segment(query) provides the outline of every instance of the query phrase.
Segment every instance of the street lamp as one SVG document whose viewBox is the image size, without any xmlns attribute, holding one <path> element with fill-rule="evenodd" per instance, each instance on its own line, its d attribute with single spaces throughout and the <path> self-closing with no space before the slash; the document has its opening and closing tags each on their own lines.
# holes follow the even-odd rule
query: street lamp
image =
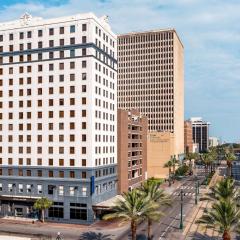
<svg viewBox="0 0 240 240">
<path fill-rule="evenodd" d="M 179 228 L 182 229 L 183 229 L 183 197 L 185 194 L 184 195 L 182 188 L 180 193 L 181 199 L 181 205 L 180 203 L 181 208 L 180 213 L 180 224 Z"/>
<path fill-rule="evenodd" d="M 195 182 L 195 202 L 196 206 L 198 202 L 197 196 L 198 194 L 198 184 L 199 183 Z"/>
</svg>

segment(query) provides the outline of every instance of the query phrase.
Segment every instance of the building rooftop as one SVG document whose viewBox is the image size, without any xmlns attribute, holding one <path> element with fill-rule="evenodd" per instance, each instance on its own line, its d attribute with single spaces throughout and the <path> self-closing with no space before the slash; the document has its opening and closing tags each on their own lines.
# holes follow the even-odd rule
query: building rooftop
<svg viewBox="0 0 240 240">
<path fill-rule="evenodd" d="M 116 38 L 116 35 L 112 33 L 110 26 L 108 22 L 108 16 L 105 15 L 99 18 L 94 14 L 94 13 L 91 12 L 87 13 L 83 13 L 70 16 L 60 17 L 56 18 L 44 19 L 40 17 L 34 17 L 29 14 L 30 13 L 25 13 L 18 19 L 13 21 L 1 22 L 0 25 L 0 31 L 9 30 L 13 30 L 21 28 L 21 29 L 31 27 L 37 26 L 54 24 L 58 24 L 62 22 L 64 23 L 67 22 L 71 22 L 75 20 L 88 19 L 92 19 L 97 23 L 105 28 L 111 34 Z"/>
<path fill-rule="evenodd" d="M 118 37 L 124 37 L 134 35 L 153 33 L 164 32 L 170 31 L 175 33 L 177 37 L 183 48 L 184 48 L 184 46 L 177 32 L 174 28 L 167 28 L 165 29 L 156 29 L 152 30 L 140 31 L 135 31 L 127 33 L 119 34 L 118 33 Z"/>
</svg>

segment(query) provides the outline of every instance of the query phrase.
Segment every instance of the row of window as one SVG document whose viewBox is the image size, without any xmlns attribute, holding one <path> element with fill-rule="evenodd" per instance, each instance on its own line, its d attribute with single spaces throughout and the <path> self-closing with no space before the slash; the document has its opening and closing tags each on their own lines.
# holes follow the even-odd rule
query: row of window
<svg viewBox="0 0 240 240">
<path fill-rule="evenodd" d="M 54 66 L 56 66 L 52 63 L 48 65 L 48 67 L 45 65 L 40 64 L 36 66 L 38 72 L 49 71 L 54 71 Z M 16 73 L 24 73 L 24 68 L 26 72 L 29 73 L 33 72 L 32 67 L 30 64 L 29 66 L 23 67 L 25 66 L 20 66 L 18 72 Z M 58 65 L 58 70 L 63 70 L 65 69 L 65 65 L 64 62 L 60 62 Z M 82 61 L 81 66 L 83 68 L 87 68 L 87 61 L 83 60 L 85 61 Z M 12 67 L 11 66 L 8 70 L 8 74 L 14 74 L 14 68 Z M 0 68 L 0 75 L 3 75 L 4 73 L 3 68 Z M 43 69 L 45 68 L 42 66 L 44 66 L 48 69 Z M 6 71 L 5 74 L 7 74 Z M 56 68 L 55 70 L 57 70 Z M 16 68 L 15 69 L 16 71 Z"/>
<path fill-rule="evenodd" d="M 32 38 L 33 34 L 32 35 L 32 31 L 28 31 L 26 32 L 19 32 L 18 35 L 20 40 L 27 38 Z M 8 42 L 9 41 L 17 40 L 15 38 L 15 35 L 17 35 L 17 33 L 10 33 L 8 38 Z M 56 34 L 56 28 L 49 28 L 49 36 L 52 36 Z M 71 33 L 75 33 L 76 29 L 75 25 L 68 26 L 70 34 Z M 59 34 L 65 34 L 65 28 L 67 27 L 59 27 Z M 37 32 L 37 36 L 39 37 L 43 37 L 43 30 L 39 29 Z M 86 32 L 87 30 L 87 24 L 82 24 L 82 32 Z M 3 35 L 0 35 L 0 42 L 3 42 L 5 40 Z"/>
<path fill-rule="evenodd" d="M 29 166 L 32 165 L 32 159 L 30 158 L 22 159 L 24 158 L 18 158 L 18 165 L 22 166 L 24 163 Z M 70 166 L 76 166 L 76 162 L 75 159 L 70 159 L 67 161 L 67 165 Z M 58 166 L 64 166 L 66 162 L 64 159 L 58 159 Z M 48 166 L 53 166 L 54 164 L 54 159 L 48 159 Z M 42 166 L 42 158 L 37 158 L 37 164 L 38 166 Z M 12 165 L 13 163 L 13 158 L 8 158 L 8 165 Z M 81 162 L 81 166 L 86 166 L 86 159 L 82 159 Z M 0 158 L 0 159 L 0 163 L 2 166 L 3 162 L 2 158 Z"/>
</svg>

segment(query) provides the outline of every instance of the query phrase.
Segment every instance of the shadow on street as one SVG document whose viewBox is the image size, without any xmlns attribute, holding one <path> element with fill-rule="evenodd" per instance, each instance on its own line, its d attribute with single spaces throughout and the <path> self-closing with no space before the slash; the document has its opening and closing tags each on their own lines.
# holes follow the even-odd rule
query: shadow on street
<svg viewBox="0 0 240 240">
<path fill-rule="evenodd" d="M 197 240 L 219 240 L 223 238 L 215 237 L 212 236 L 210 238 L 209 236 L 205 234 L 195 233 L 192 238 L 192 239 Z"/>
<path fill-rule="evenodd" d="M 84 232 L 86 233 L 82 233 L 79 239 L 80 240 L 112 240 L 112 235 L 109 234 L 105 235 L 101 233 L 89 232 Z"/>
</svg>

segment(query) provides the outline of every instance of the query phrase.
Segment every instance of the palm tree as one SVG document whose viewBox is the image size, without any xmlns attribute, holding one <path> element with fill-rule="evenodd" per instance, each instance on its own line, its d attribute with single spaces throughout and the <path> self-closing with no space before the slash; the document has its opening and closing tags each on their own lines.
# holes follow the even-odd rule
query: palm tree
<svg viewBox="0 0 240 240">
<path fill-rule="evenodd" d="M 34 204 L 34 208 L 40 211 L 41 211 L 41 221 L 44 222 L 45 220 L 45 210 L 51 207 L 53 203 L 52 201 L 45 197 L 43 197 L 41 198 L 36 200 L 36 202 Z"/>
<path fill-rule="evenodd" d="M 164 167 L 169 169 L 169 186 L 171 186 L 171 179 L 170 181 L 171 177 L 171 168 L 173 165 L 173 163 L 170 159 L 168 162 L 164 164 Z"/>
<path fill-rule="evenodd" d="M 228 152 L 225 154 L 225 158 L 227 162 L 227 175 L 230 176 L 232 175 L 232 170 L 231 172 L 232 167 L 232 163 L 235 159 L 236 161 L 236 158 L 234 154 L 230 152 Z"/>
<path fill-rule="evenodd" d="M 193 163 L 192 165 L 192 160 L 194 160 L 194 163 L 199 157 L 198 153 L 190 153 L 192 152 L 188 153 L 186 156 L 186 159 L 190 161 L 189 162 L 190 172 L 193 172 L 193 167 L 192 169 Z"/>
<path fill-rule="evenodd" d="M 221 200 L 216 202 L 212 205 L 211 209 L 206 210 L 206 211 L 199 220 L 195 222 L 204 225 L 206 228 L 217 229 L 218 231 L 223 233 L 222 238 L 224 240 L 231 240 L 231 234 L 234 230 L 235 231 L 239 232 L 240 226 L 240 209 L 236 206 L 235 202 L 229 199 L 227 200 Z"/>
<path fill-rule="evenodd" d="M 211 165 L 213 160 L 211 154 L 207 153 L 203 153 L 201 156 L 201 158 L 204 164 L 205 164 L 205 168 L 206 172 L 209 172 L 209 169 Z"/>
<path fill-rule="evenodd" d="M 225 178 L 218 182 L 217 183 L 214 187 L 211 188 L 211 192 L 207 193 L 207 197 L 206 198 L 202 198 L 202 200 L 218 201 L 223 200 L 228 200 L 230 199 L 236 202 L 236 204 L 239 199 L 239 190 L 235 188 L 234 181 L 233 179 L 229 178 Z"/>
<path fill-rule="evenodd" d="M 149 200 L 157 204 L 160 209 L 160 206 L 169 205 L 171 204 L 171 200 L 169 196 L 169 195 L 166 194 L 163 189 L 160 189 L 160 183 L 158 183 L 155 181 L 146 181 L 141 185 L 140 190 L 144 197 L 151 199 Z M 161 216 L 164 215 L 159 209 L 158 211 L 159 215 L 153 215 L 147 216 L 148 228 L 148 239 L 151 239 L 151 234 L 152 222 L 154 221 L 158 221 Z"/>
<path fill-rule="evenodd" d="M 173 169 L 173 174 L 175 174 L 175 170 L 176 164 L 180 163 L 178 162 L 180 161 L 176 159 L 175 154 L 173 158 L 172 156 L 171 158 Z"/>
<path fill-rule="evenodd" d="M 111 210 L 114 213 L 110 213 L 104 216 L 103 219 L 107 220 L 114 219 L 120 219 L 122 223 L 123 222 L 127 222 L 130 221 L 131 223 L 132 240 L 136 240 L 136 238 L 137 224 L 141 221 L 152 215 L 153 218 L 156 218 L 161 214 L 157 211 L 158 205 L 150 201 L 149 197 L 147 197 L 140 193 L 139 189 L 134 189 L 130 192 L 124 193 L 123 196 L 124 200 L 118 200 Z"/>
</svg>

